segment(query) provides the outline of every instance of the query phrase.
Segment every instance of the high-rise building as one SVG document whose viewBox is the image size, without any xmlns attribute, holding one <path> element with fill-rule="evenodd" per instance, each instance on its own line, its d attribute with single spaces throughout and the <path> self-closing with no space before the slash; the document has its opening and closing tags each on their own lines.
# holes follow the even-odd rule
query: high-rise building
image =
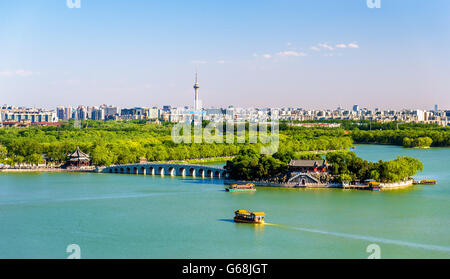
<svg viewBox="0 0 450 279">
<path fill-rule="evenodd" d="M 417 117 L 417 121 L 424 121 L 425 119 L 425 112 L 421 110 L 415 110 L 414 113 Z"/>
<path fill-rule="evenodd" d="M 77 119 L 79 120 L 83 120 L 88 119 L 88 114 L 87 110 L 85 106 L 79 106 L 77 109 Z"/>
<path fill-rule="evenodd" d="M 120 109 L 117 107 L 110 106 L 106 107 L 106 106 L 104 107 L 105 113 L 105 117 L 108 119 L 114 119 L 119 116 L 120 116 Z"/>
<path fill-rule="evenodd" d="M 94 120 L 105 120 L 105 110 L 102 108 L 93 108 L 91 114 L 91 119 Z"/>
<path fill-rule="evenodd" d="M 439 105 L 435 104 L 434 109 L 435 112 L 438 112 L 438 106 Z"/>
<path fill-rule="evenodd" d="M 149 109 L 149 113 L 148 118 L 154 120 L 159 119 L 160 117 L 160 110 L 156 107 L 152 107 L 154 108 Z"/>
<path fill-rule="evenodd" d="M 73 114 L 72 107 L 66 107 L 64 110 L 64 120 L 69 120 L 74 118 Z"/>
<path fill-rule="evenodd" d="M 65 116 L 65 112 L 64 107 L 60 106 L 58 107 L 57 108 L 57 115 L 58 119 L 62 120 L 66 120 Z"/>
<path fill-rule="evenodd" d="M 356 112 L 360 111 L 359 110 L 359 106 L 358 105 L 354 105 L 353 107 L 353 111 Z"/>
</svg>

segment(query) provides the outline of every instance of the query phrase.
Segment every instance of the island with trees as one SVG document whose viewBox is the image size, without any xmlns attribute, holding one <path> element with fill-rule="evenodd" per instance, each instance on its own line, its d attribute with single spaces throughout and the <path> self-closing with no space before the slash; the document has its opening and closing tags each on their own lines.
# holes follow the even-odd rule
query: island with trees
<svg viewBox="0 0 450 279">
<path fill-rule="evenodd" d="M 233 160 L 228 161 L 225 167 L 229 174 L 230 179 L 238 181 L 253 182 L 260 186 L 306 187 L 316 188 L 320 187 L 331 188 L 342 187 L 346 185 L 364 185 L 369 181 L 378 181 L 382 187 L 395 188 L 412 185 L 413 181 L 411 177 L 423 170 L 423 165 L 419 160 L 409 157 L 398 157 L 394 160 L 386 161 L 370 162 L 357 157 L 355 153 L 350 151 L 343 151 L 329 152 L 324 155 L 315 154 L 307 156 L 309 160 L 298 160 L 306 157 L 292 152 L 279 152 L 272 155 L 262 155 L 253 149 L 242 150 Z"/>
</svg>

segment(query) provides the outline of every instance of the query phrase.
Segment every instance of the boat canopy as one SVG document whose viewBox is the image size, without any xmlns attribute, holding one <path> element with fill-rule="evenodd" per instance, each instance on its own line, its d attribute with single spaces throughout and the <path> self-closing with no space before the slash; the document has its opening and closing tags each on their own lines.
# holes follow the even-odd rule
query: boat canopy
<svg viewBox="0 0 450 279">
<path fill-rule="evenodd" d="M 263 212 L 254 212 L 253 214 L 256 216 L 265 216 L 265 213 Z"/>
</svg>

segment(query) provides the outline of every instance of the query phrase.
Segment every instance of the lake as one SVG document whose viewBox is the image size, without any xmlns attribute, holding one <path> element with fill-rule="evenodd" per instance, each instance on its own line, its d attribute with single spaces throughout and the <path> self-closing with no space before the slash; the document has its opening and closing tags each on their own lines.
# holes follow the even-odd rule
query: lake
<svg viewBox="0 0 450 279">
<path fill-rule="evenodd" d="M 398 155 L 416 157 L 424 163 L 424 171 L 416 177 L 438 179 L 438 184 L 434 186 L 416 186 L 402 190 L 376 192 L 333 189 L 294 189 L 260 188 L 254 193 L 225 193 L 222 180 L 142 176 L 122 174 L 68 173 L 26 173 L 20 174 L 0 173 L 0 258 L 67 258 L 66 247 L 71 244 L 80 245 L 82 258 L 328 258 L 366 258 L 371 254 L 366 251 L 369 244 L 379 245 L 382 258 L 450 258 L 450 148 L 440 148 L 423 150 L 381 145 L 357 145 L 356 153 L 364 159 L 376 161 L 394 159 Z M 246 209 L 266 212 L 268 225 L 260 226 L 233 223 L 232 219 L 236 209 Z"/>
</svg>

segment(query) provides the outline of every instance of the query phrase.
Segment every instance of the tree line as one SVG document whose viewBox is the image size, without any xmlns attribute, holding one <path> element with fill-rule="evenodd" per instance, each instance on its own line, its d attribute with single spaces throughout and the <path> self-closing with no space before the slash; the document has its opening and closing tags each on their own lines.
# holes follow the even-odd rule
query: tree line
<svg viewBox="0 0 450 279">
<path fill-rule="evenodd" d="M 259 150 L 262 145 L 261 141 L 250 145 L 247 134 L 246 144 L 235 143 L 200 143 L 176 144 L 172 141 L 171 132 L 173 124 L 167 123 L 160 125 L 139 121 L 106 122 L 105 121 L 81 121 L 81 128 L 75 128 L 72 121 L 58 127 L 48 127 L 32 126 L 28 128 L 6 128 L 0 129 L 0 163 L 5 163 L 12 166 L 24 163 L 35 165 L 45 162 L 57 165 L 65 163 L 67 156 L 79 146 L 82 151 L 89 154 L 94 165 L 106 166 L 114 164 L 138 163 L 143 157 L 150 161 L 182 160 L 234 156 L 244 149 L 250 147 L 255 150 Z M 280 149 L 294 152 L 314 150 L 336 150 L 348 148 L 352 145 L 352 138 L 340 131 L 317 129 L 292 130 L 280 131 Z"/>
<path fill-rule="evenodd" d="M 407 147 L 450 147 L 450 130 L 446 129 L 441 130 L 435 129 L 405 129 L 403 130 L 381 130 L 373 131 L 353 130 L 351 133 L 352 138 L 357 143 L 393 144 Z"/>
<path fill-rule="evenodd" d="M 404 123 L 396 121 L 388 122 L 374 122 L 367 120 L 330 119 L 322 120 L 300 121 L 294 121 L 294 123 L 303 123 L 307 122 L 316 123 L 336 123 L 341 124 L 341 128 L 333 130 L 340 131 L 348 131 L 355 143 L 389 144 L 407 147 L 450 147 L 450 127 L 443 127 L 436 124 L 410 123 Z M 279 129 L 291 130 L 294 129 L 284 122 Z"/>
</svg>

